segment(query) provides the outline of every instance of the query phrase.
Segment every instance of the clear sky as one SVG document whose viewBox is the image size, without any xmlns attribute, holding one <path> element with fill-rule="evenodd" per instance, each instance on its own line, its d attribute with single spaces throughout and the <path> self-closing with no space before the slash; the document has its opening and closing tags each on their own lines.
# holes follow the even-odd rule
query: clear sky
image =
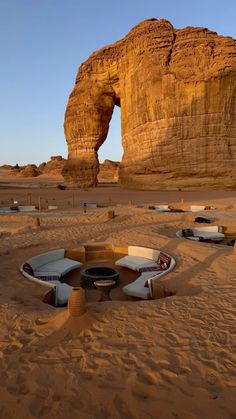
<svg viewBox="0 0 236 419">
<path fill-rule="evenodd" d="M 230 0 L 64 0 L 0 0 L 0 61 L 1 65 L 0 76 L 0 164 L 15 164 L 38 163 L 49 160 L 51 155 L 61 155 L 67 158 L 67 149 L 63 129 L 64 114 L 69 94 L 73 87 L 78 67 L 94 51 L 123 37 L 134 25 L 147 18 L 166 18 L 177 28 L 188 26 L 204 26 L 221 34 L 236 37 L 236 0 Z M 122 155 L 120 124 L 120 110 L 116 108 L 110 126 L 108 138 L 99 151 L 100 162 L 105 159 L 120 160 Z"/>
</svg>

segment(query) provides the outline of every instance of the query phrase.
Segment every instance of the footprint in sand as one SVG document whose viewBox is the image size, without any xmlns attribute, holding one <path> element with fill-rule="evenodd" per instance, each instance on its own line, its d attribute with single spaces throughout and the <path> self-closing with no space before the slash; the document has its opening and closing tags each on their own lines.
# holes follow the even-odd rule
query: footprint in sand
<svg viewBox="0 0 236 419">
<path fill-rule="evenodd" d="M 92 338 L 93 336 L 93 335 L 92 331 L 88 329 L 89 330 L 84 330 L 81 334 L 81 338 L 82 336 L 88 338 Z"/>
<path fill-rule="evenodd" d="M 134 357 L 129 357 L 123 356 L 125 357 L 121 357 L 122 362 L 126 365 L 129 366 L 133 365 L 137 365 L 137 358 L 133 356 Z"/>
<path fill-rule="evenodd" d="M 207 383 L 211 385 L 214 385 L 216 382 L 218 378 L 216 374 L 213 372 L 208 372 L 207 371 L 206 376 L 205 378 Z"/>
<path fill-rule="evenodd" d="M 176 380 L 177 376 L 178 375 L 174 372 L 166 369 L 162 369 L 160 372 L 161 377 L 167 382 L 171 384 L 172 382 L 173 384 L 173 380 Z"/>
<path fill-rule="evenodd" d="M 7 346 L 3 351 L 4 354 L 7 355 L 11 354 L 22 348 L 23 345 L 19 342 L 17 342 L 13 344 Z"/>
<path fill-rule="evenodd" d="M 94 373 L 94 371 L 98 369 L 100 365 L 98 364 L 100 363 L 96 362 L 96 360 L 92 359 L 93 360 L 88 360 L 86 364 L 87 370 L 86 372 L 90 372 Z"/>
<path fill-rule="evenodd" d="M 23 329 L 23 332 L 28 335 L 32 334 L 36 331 L 32 328 L 25 328 L 27 329 Z"/>
<path fill-rule="evenodd" d="M 135 338 L 136 339 L 143 339 L 143 333 L 136 331 L 135 331 L 131 333 L 130 336 L 131 337 Z"/>
<path fill-rule="evenodd" d="M 103 316 L 104 317 L 101 317 L 97 320 L 101 323 L 106 324 L 110 323 L 109 319 L 107 317 Z"/>
<path fill-rule="evenodd" d="M 139 376 L 142 382 L 147 383 L 145 384 L 153 385 L 157 384 L 158 380 L 155 374 L 151 372 L 146 372 L 148 373 L 143 372 L 139 374 Z"/>
<path fill-rule="evenodd" d="M 102 332 L 103 330 L 103 326 L 98 324 L 94 324 L 91 329 L 93 332 Z"/>
<path fill-rule="evenodd" d="M 122 321 L 122 322 L 128 320 L 124 317 L 122 317 L 118 315 L 114 315 L 113 317 L 115 320 Z"/>
<path fill-rule="evenodd" d="M 23 346 L 29 344 L 27 343 L 31 342 L 31 339 L 30 339 L 26 337 L 21 337 L 20 336 L 19 341 Z"/>
<path fill-rule="evenodd" d="M 214 331 L 213 334 L 213 338 L 214 342 L 220 346 L 228 346 L 230 344 L 231 340 L 231 336 L 229 332 L 227 331 Z"/>
<path fill-rule="evenodd" d="M 116 328 L 116 330 L 117 336 L 123 338 L 125 336 L 125 332 L 121 330 L 123 329 L 120 328 Z"/>
<path fill-rule="evenodd" d="M 48 322 L 49 321 L 45 320 L 39 318 L 35 320 L 35 324 L 38 325 L 44 325 L 48 323 Z"/>
</svg>

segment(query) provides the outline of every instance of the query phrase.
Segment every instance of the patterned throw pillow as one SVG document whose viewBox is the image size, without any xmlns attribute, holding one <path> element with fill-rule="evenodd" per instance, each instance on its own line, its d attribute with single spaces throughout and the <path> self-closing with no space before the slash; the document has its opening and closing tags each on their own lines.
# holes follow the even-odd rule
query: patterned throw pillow
<svg viewBox="0 0 236 419">
<path fill-rule="evenodd" d="M 34 276 L 34 272 L 32 267 L 27 261 L 25 264 L 24 262 L 23 268 L 24 272 L 25 272 L 30 275 L 33 276 Z"/>
<path fill-rule="evenodd" d="M 43 276 L 37 275 L 36 278 L 42 280 L 42 281 L 46 281 L 50 282 L 51 281 L 60 280 L 60 276 L 58 275 L 53 275 Z"/>
<path fill-rule="evenodd" d="M 162 270 L 165 270 L 169 268 L 171 261 L 171 257 L 166 254 L 162 252 L 160 252 L 157 262 L 159 266 Z"/>
</svg>

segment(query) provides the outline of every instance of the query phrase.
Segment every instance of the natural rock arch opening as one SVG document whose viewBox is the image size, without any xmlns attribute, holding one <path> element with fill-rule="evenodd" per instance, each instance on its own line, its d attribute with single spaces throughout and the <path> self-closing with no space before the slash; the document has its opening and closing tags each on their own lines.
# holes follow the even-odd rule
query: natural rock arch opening
<svg viewBox="0 0 236 419">
<path fill-rule="evenodd" d="M 77 75 L 75 86 L 70 96 L 65 115 L 65 134 L 68 146 L 68 161 L 63 170 L 63 175 L 68 186 L 87 187 L 96 186 L 99 168 L 98 150 L 106 139 L 114 105 L 121 105 L 122 144 L 124 151 L 119 173 L 119 180 L 123 185 L 131 188 L 150 189 L 234 189 L 236 184 L 235 166 L 236 154 L 235 98 L 236 84 L 235 68 L 236 48 L 233 38 L 220 36 L 206 28 L 193 28 L 175 29 L 166 19 L 148 19 L 135 26 L 123 39 L 94 53 L 81 66 Z"/>
<path fill-rule="evenodd" d="M 123 150 L 121 138 L 121 112 L 119 106 L 115 106 L 113 112 L 112 117 L 110 121 L 109 128 L 107 136 L 105 140 L 98 150 L 99 168 L 98 178 L 98 182 L 104 183 L 109 182 L 118 182 L 119 178 L 119 167 L 123 154 Z"/>
<path fill-rule="evenodd" d="M 109 125 L 109 129 L 106 138 L 103 143 L 100 147 L 98 151 L 98 156 L 100 164 L 106 159 L 117 161 L 121 161 L 123 154 L 123 150 L 121 138 L 121 111 L 120 106 L 114 106 L 113 113 Z"/>
</svg>

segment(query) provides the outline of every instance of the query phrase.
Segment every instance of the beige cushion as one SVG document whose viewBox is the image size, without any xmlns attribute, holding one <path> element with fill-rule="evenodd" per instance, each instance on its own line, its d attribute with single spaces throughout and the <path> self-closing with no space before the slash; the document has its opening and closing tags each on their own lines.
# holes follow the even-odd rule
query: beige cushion
<svg viewBox="0 0 236 419">
<path fill-rule="evenodd" d="M 150 259 L 154 261 L 157 261 L 158 257 L 160 252 L 159 251 L 155 249 L 138 246 L 128 246 L 128 255 L 131 256 L 136 256 L 145 258 Z"/>
</svg>

